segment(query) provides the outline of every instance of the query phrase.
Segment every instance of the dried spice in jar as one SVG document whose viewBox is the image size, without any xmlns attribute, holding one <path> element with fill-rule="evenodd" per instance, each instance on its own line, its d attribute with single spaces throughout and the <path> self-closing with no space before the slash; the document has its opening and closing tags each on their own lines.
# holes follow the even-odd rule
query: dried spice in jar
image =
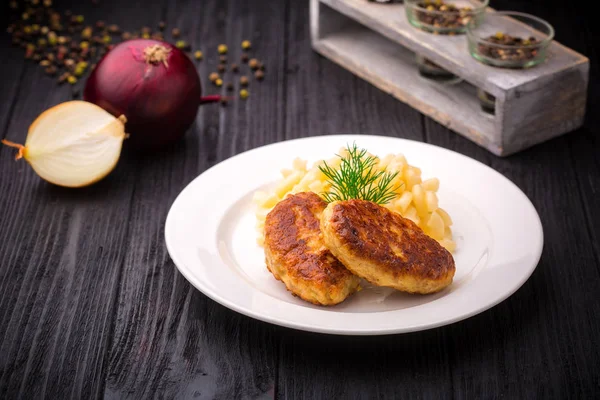
<svg viewBox="0 0 600 400">
<path fill-rule="evenodd" d="M 535 37 L 523 38 L 510 35 L 502 32 L 499 32 L 486 38 L 478 45 L 478 50 L 481 55 L 492 58 L 501 60 L 520 61 L 525 61 L 533 59 L 537 56 L 539 50 L 538 46 L 540 42 Z"/>
<path fill-rule="evenodd" d="M 434 30 L 447 31 L 451 34 L 453 29 L 462 29 L 469 23 L 472 17 L 472 7 L 467 6 L 459 8 L 453 4 L 446 3 L 441 0 L 425 0 L 418 3 L 415 12 L 416 18 L 423 24 L 431 26 Z"/>
</svg>

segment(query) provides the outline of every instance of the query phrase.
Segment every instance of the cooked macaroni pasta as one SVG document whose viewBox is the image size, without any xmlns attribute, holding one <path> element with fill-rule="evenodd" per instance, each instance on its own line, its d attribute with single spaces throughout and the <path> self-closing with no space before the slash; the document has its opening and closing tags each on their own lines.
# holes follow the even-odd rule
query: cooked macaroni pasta
<svg viewBox="0 0 600 400">
<path fill-rule="evenodd" d="M 437 193 L 440 181 L 436 178 L 431 178 L 423 181 L 421 177 L 421 169 L 410 165 L 402 154 L 394 155 L 390 154 L 382 158 L 378 158 L 377 167 L 392 173 L 398 172 L 392 183 L 397 195 L 394 199 L 384 206 L 417 224 L 426 234 L 435 239 L 444 247 L 452 253 L 456 248 L 456 244 L 453 239 L 451 230 L 452 220 L 448 213 L 439 207 Z M 292 168 L 281 170 L 282 178 L 272 190 L 267 192 L 261 191 L 255 193 L 254 200 L 257 206 L 256 215 L 257 219 L 258 243 L 262 246 L 264 239 L 264 224 L 267 215 L 275 205 L 289 194 L 311 191 L 319 194 L 329 191 L 331 185 L 319 168 L 323 161 L 318 161 L 308 169 L 306 160 L 295 159 L 292 164 Z M 334 168 L 339 167 L 341 160 L 338 156 L 326 161 L 328 165 Z M 343 157 L 348 154 L 346 149 L 341 149 L 338 154 Z"/>
</svg>

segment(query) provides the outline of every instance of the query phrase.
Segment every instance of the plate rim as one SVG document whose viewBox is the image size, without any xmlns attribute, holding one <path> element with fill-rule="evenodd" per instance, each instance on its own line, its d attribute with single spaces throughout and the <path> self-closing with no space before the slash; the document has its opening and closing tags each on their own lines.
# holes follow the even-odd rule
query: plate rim
<svg viewBox="0 0 600 400">
<path fill-rule="evenodd" d="M 535 207 L 527 195 L 513 182 L 505 176 L 482 162 L 455 151 L 431 144 L 409 139 L 389 136 L 350 134 L 336 134 L 334 135 L 321 135 L 298 138 L 271 143 L 250 149 L 223 160 L 207 169 L 190 181 L 181 191 L 172 203 L 167 215 L 164 228 L 165 241 L 168 253 L 176 267 L 191 285 L 214 301 L 238 313 L 261 321 L 298 330 L 310 332 L 340 335 L 371 336 L 399 334 L 431 329 L 452 324 L 470 318 L 494 307 L 513 295 L 524 285 L 536 269 L 543 253 L 544 243 L 544 236 L 543 225 Z M 481 307 L 436 322 L 408 327 L 371 328 L 321 327 L 291 320 L 283 320 L 257 312 L 226 299 L 202 284 L 192 273 L 191 269 L 178 257 L 173 244 L 170 239 L 169 230 L 172 225 L 173 215 L 177 205 L 199 178 L 225 163 L 242 156 L 247 156 L 251 153 L 293 142 L 325 139 L 329 140 L 342 139 L 346 141 L 367 139 L 371 138 L 413 143 L 421 146 L 428 147 L 474 162 L 512 186 L 530 208 L 537 223 L 535 228 L 539 231 L 539 245 L 532 260 L 532 265 L 519 281 L 514 283 L 511 289 Z"/>
</svg>

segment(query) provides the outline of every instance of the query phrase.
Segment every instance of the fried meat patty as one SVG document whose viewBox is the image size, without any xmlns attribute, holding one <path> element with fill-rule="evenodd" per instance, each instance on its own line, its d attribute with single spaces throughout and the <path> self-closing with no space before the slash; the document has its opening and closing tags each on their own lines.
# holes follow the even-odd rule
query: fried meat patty
<svg viewBox="0 0 600 400">
<path fill-rule="evenodd" d="M 327 204 L 316 194 L 311 192 L 306 192 L 289 196 L 277 204 L 266 217 L 265 228 L 265 240 L 264 247 L 267 267 L 276 278 L 284 283 L 289 291 L 301 298 L 309 302 L 320 305 L 333 305 L 341 302 L 358 289 L 360 279 L 354 275 L 339 261 L 335 258 L 324 244 L 320 226 L 320 217 Z"/>
<path fill-rule="evenodd" d="M 376 285 L 390 287 L 406 292 L 423 294 L 436 292 L 451 284 L 455 271 L 453 256 L 436 241 L 428 236 L 413 222 L 377 204 L 362 200 L 349 200 L 330 203 L 322 214 L 321 227 L 325 244 L 336 257 L 353 273 Z"/>
</svg>

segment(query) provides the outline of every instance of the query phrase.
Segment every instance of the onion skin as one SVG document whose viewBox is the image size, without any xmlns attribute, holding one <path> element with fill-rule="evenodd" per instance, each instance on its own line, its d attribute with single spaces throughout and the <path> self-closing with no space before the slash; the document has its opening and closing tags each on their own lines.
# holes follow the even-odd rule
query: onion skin
<svg viewBox="0 0 600 400">
<path fill-rule="evenodd" d="M 103 108 L 115 116 L 126 115 L 128 120 L 126 130 L 130 135 L 127 146 L 142 150 L 155 150 L 180 139 L 194 122 L 198 107 L 201 103 L 201 84 L 195 66 L 186 54 L 169 43 L 154 40 L 136 39 L 119 44 L 102 58 L 87 80 L 84 92 L 84 100 L 91 102 Z M 164 62 L 148 62 L 144 55 L 144 50 L 155 45 L 163 46 L 168 50 Z"/>
</svg>

